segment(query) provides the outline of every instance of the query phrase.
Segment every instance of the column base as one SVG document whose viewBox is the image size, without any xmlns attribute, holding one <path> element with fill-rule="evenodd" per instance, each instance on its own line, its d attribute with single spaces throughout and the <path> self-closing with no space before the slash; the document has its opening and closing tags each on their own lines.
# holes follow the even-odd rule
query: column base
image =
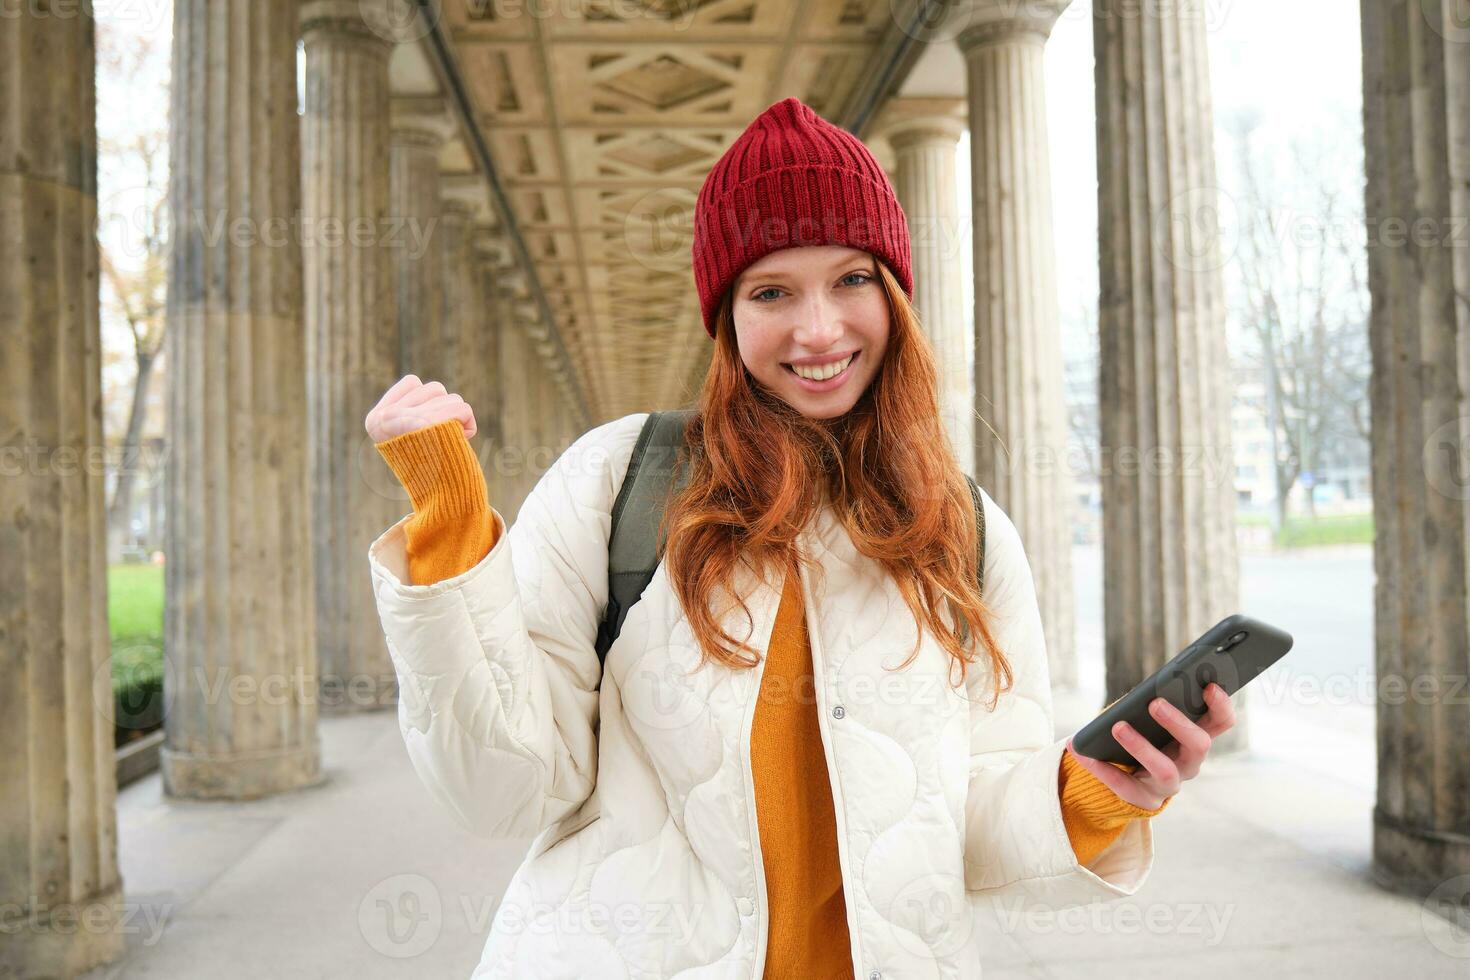
<svg viewBox="0 0 1470 980">
<path fill-rule="evenodd" d="M 0 945 L 0 977 L 73 977 L 121 958 L 126 950 L 125 910 L 123 906 L 122 885 L 120 881 L 110 889 L 78 900 L 49 903 L 21 910 L 17 932 Z"/>
<path fill-rule="evenodd" d="M 188 799 L 248 800 L 321 784 L 326 779 L 320 764 L 320 743 L 314 738 L 309 746 L 259 753 L 196 755 L 172 750 L 166 745 L 160 749 L 160 768 L 165 796 Z"/>
<path fill-rule="evenodd" d="M 1413 827 L 1385 813 L 1378 804 L 1373 809 L 1373 838 L 1371 875 L 1375 883 L 1390 891 L 1421 898 L 1427 897 L 1456 877 L 1470 875 L 1470 836 Z M 1462 896 L 1457 893 L 1453 897 L 1458 899 Z"/>
</svg>

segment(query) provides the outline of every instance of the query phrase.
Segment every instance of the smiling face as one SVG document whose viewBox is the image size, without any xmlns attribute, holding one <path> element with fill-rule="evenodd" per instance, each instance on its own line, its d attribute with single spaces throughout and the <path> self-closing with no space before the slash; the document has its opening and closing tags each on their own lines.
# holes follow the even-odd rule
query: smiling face
<svg viewBox="0 0 1470 980">
<path fill-rule="evenodd" d="M 744 365 L 761 384 L 804 415 L 814 418 L 835 418 L 849 411 L 876 376 L 890 335 L 890 307 L 872 255 L 864 251 L 840 245 L 791 247 L 771 253 L 744 269 L 733 285 L 732 311 L 738 348 Z"/>
</svg>

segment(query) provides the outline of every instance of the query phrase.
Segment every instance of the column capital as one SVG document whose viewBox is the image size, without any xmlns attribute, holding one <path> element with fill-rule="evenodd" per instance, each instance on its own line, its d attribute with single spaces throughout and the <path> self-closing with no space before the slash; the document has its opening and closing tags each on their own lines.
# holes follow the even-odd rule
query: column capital
<svg viewBox="0 0 1470 980">
<path fill-rule="evenodd" d="M 1036 43 L 1044 43 L 1058 18 L 1069 5 L 1071 0 L 969 0 L 964 0 L 954 9 L 952 24 L 959 29 L 955 42 L 963 53 L 968 54 L 974 50 L 999 41 L 1027 40 Z"/>
<path fill-rule="evenodd" d="M 376 43 L 386 53 L 395 45 L 410 38 L 409 32 L 413 25 L 411 5 L 404 4 L 402 0 L 305 0 L 298 10 L 298 24 L 301 35 L 309 42 L 315 34 L 328 34 Z"/>
<path fill-rule="evenodd" d="M 501 284 L 509 291 L 510 295 L 517 299 L 527 299 L 530 295 L 529 284 L 525 272 L 518 268 L 511 268 L 502 271 L 500 278 Z"/>
<path fill-rule="evenodd" d="M 914 96 L 893 98 L 884 103 L 871 131 L 873 138 L 886 140 L 894 150 L 925 140 L 948 141 L 951 145 L 956 144 L 968 127 L 967 101 L 963 98 Z"/>
<path fill-rule="evenodd" d="M 390 99 L 390 131 L 395 140 L 436 148 L 457 133 L 457 126 L 453 117 L 446 109 L 440 96 L 397 96 Z"/>
<path fill-rule="evenodd" d="M 514 299 L 512 306 L 518 321 L 530 336 L 539 341 L 544 341 L 550 338 L 549 326 L 545 323 L 539 306 L 532 299 Z"/>
<path fill-rule="evenodd" d="M 474 251 L 482 255 L 488 264 L 500 274 L 512 269 L 515 263 L 510 245 L 497 228 L 477 223 L 471 234 L 471 246 Z"/>
<path fill-rule="evenodd" d="M 447 218 L 468 223 L 472 221 L 474 216 L 474 209 L 472 204 L 453 196 L 441 195 L 439 211 L 441 218 Z"/>
<path fill-rule="evenodd" d="M 499 227 L 498 216 L 491 204 L 485 180 L 479 173 L 474 174 L 445 176 L 441 178 L 441 197 L 446 204 L 451 201 L 468 208 L 476 225 L 486 225 L 493 230 Z"/>
</svg>

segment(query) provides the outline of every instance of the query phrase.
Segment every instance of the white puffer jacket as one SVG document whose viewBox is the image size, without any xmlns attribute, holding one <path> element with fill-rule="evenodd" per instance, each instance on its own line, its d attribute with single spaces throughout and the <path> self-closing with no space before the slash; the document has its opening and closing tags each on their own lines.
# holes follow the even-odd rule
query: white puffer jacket
<svg viewBox="0 0 1470 980">
<path fill-rule="evenodd" d="M 509 530 L 497 510 L 497 544 L 476 566 L 452 578 L 421 586 L 408 585 L 403 518 L 371 543 L 369 556 L 378 609 L 401 686 L 398 720 L 414 768 L 431 793 L 470 831 L 486 837 L 536 837 L 501 900 L 476 978 L 745 980 L 762 976 L 769 923 L 748 746 L 763 666 L 743 671 L 699 664 L 694 637 L 660 566 L 601 669 L 593 647 L 606 597 L 610 514 L 645 414 L 637 412 L 582 434 L 539 480 Z M 1047 661 L 1032 576 L 1013 522 L 986 493 L 985 595 L 997 618 L 991 629 L 1015 670 L 1015 686 L 989 711 L 989 669 L 983 660 L 971 666 L 963 691 L 952 686 L 949 656 L 926 631 L 916 661 L 899 672 L 919 629 L 889 576 L 858 552 L 829 507 L 803 535 L 803 546 L 822 565 L 825 580 L 802 573 L 802 593 L 816 679 L 815 692 L 834 803 L 855 976 L 876 980 L 980 977 L 984 951 L 971 915 L 1001 895 L 1012 915 L 1131 895 L 1146 881 L 1154 857 L 1149 820 L 1135 820 L 1091 865 L 1079 865 L 1063 823 L 1056 783 L 1065 740 L 1054 739 Z M 754 630 L 737 604 L 727 603 L 722 623 L 729 633 L 765 650 L 783 589 L 741 570 Z"/>
</svg>

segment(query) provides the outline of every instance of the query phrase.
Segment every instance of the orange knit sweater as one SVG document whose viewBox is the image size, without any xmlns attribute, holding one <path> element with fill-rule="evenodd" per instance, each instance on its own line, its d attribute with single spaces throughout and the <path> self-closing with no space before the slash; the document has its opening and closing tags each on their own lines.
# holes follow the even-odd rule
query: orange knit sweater
<svg viewBox="0 0 1470 980">
<path fill-rule="evenodd" d="M 765 976 L 833 980 L 853 977 L 847 917 L 839 865 L 834 805 L 815 704 L 812 663 L 798 576 L 788 573 L 773 629 L 752 726 L 751 761 L 768 902 L 769 930 Z M 482 471 L 459 422 L 449 420 L 375 444 L 409 494 L 415 512 L 405 526 L 410 584 L 427 584 L 458 574 L 476 565 L 494 546 L 497 533 L 491 515 Z M 1064 752 L 1057 779 L 1064 824 L 1080 863 L 1087 864 L 1116 839 L 1132 818 L 1153 816 L 1165 808 L 1143 809 L 1125 801 Z"/>
</svg>

